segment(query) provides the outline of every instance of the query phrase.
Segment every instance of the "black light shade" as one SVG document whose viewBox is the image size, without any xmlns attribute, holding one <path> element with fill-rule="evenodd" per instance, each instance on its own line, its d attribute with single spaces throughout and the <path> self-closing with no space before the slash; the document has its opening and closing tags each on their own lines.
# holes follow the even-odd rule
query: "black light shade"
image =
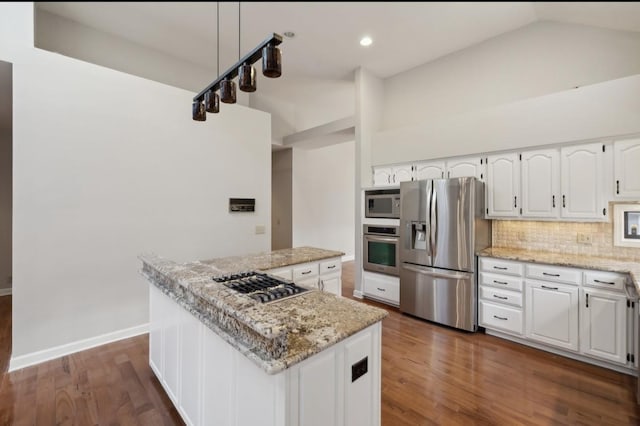
<svg viewBox="0 0 640 426">
<path fill-rule="evenodd" d="M 204 94 L 204 105 L 207 112 L 212 113 L 219 113 L 219 95 L 212 90 Z"/>
<path fill-rule="evenodd" d="M 220 82 L 220 101 L 225 103 L 229 103 L 231 104 L 236 103 L 236 93 L 235 82 L 229 79 L 225 79 Z"/>
<path fill-rule="evenodd" d="M 274 45 L 270 43 L 262 49 L 262 61 L 263 75 L 272 78 L 276 78 L 281 76 L 281 52 L 279 48 Z"/>
<path fill-rule="evenodd" d="M 201 101 L 197 100 L 193 102 L 192 107 L 192 119 L 196 121 L 206 121 L 206 113 L 204 104 Z"/>
<path fill-rule="evenodd" d="M 239 89 L 245 92 L 256 92 L 256 74 L 255 69 L 252 65 L 245 63 L 239 67 L 238 72 L 238 85 Z"/>
</svg>

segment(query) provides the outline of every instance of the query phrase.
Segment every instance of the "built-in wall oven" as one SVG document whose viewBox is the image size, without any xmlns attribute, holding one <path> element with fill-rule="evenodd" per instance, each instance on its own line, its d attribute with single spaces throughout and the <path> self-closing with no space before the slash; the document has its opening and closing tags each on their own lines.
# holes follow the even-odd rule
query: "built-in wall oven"
<svg viewBox="0 0 640 426">
<path fill-rule="evenodd" d="M 365 224 L 363 227 L 363 269 L 368 271 L 381 273 L 390 275 L 399 276 L 399 227 L 388 225 L 369 225 Z"/>
</svg>

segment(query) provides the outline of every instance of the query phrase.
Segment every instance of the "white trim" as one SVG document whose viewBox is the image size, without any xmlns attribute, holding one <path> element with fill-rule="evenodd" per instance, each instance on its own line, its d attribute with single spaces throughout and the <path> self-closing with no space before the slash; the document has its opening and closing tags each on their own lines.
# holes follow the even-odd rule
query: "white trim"
<svg viewBox="0 0 640 426">
<path fill-rule="evenodd" d="M 12 294 L 12 288 L 0 288 L 0 297 L 5 296 L 13 295 Z"/>
<path fill-rule="evenodd" d="M 353 297 L 360 299 L 363 299 L 363 292 L 360 290 L 354 290 L 353 295 Z"/>
<path fill-rule="evenodd" d="M 109 343 L 143 334 L 148 333 L 149 329 L 149 322 L 141 325 L 136 326 L 77 341 L 47 349 L 30 353 L 16 357 L 11 357 L 9 368 L 8 372 L 11 372 L 33 365 L 74 353 Z"/>
<path fill-rule="evenodd" d="M 344 255 L 346 256 L 342 256 L 342 262 L 353 261 L 355 259 L 355 255 Z"/>
</svg>

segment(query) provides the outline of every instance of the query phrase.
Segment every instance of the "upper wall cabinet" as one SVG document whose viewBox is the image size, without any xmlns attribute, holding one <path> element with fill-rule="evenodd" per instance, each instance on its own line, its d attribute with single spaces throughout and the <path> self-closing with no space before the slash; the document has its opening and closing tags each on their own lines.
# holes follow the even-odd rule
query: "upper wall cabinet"
<svg viewBox="0 0 640 426">
<path fill-rule="evenodd" d="M 391 178 L 392 180 L 393 171 L 392 167 L 374 167 L 373 172 L 373 181 L 374 186 L 379 186 L 392 185 Z"/>
<path fill-rule="evenodd" d="M 615 180 L 614 195 L 618 198 L 632 198 L 636 199 L 640 198 L 640 139 L 633 139 L 631 140 L 623 140 L 614 142 L 613 148 L 614 152 L 614 174 Z"/>
<path fill-rule="evenodd" d="M 561 217 L 574 219 L 605 219 L 607 202 L 603 202 L 604 154 L 604 146 L 600 142 L 591 144 L 562 147 L 560 151 L 561 165 L 561 190 L 562 194 L 561 207 Z"/>
<path fill-rule="evenodd" d="M 520 216 L 520 166 L 519 155 L 514 153 L 509 153 L 505 154 L 497 155 L 487 157 L 487 216 L 512 217 Z"/>
<path fill-rule="evenodd" d="M 450 178 L 465 177 L 475 177 L 480 180 L 484 180 L 485 170 L 484 158 L 478 157 L 469 157 L 467 158 L 463 158 L 448 160 L 446 163 L 446 177 Z"/>
<path fill-rule="evenodd" d="M 445 177 L 445 161 L 437 161 L 435 162 L 428 162 L 416 163 L 415 168 L 415 180 L 434 179 L 439 179 Z"/>
<path fill-rule="evenodd" d="M 400 166 L 386 167 L 373 167 L 373 185 L 376 186 L 400 185 L 400 182 L 413 180 L 413 165 L 401 165 Z"/>
<path fill-rule="evenodd" d="M 413 172 L 414 168 L 412 165 L 402 165 L 393 167 L 393 175 L 392 179 L 394 184 L 398 184 L 401 182 L 414 180 L 413 176 Z"/>
<path fill-rule="evenodd" d="M 522 181 L 522 217 L 557 217 L 558 213 L 559 189 L 560 183 L 559 175 L 560 171 L 559 154 L 558 149 L 550 149 L 546 150 L 530 151 L 521 153 Z"/>
</svg>

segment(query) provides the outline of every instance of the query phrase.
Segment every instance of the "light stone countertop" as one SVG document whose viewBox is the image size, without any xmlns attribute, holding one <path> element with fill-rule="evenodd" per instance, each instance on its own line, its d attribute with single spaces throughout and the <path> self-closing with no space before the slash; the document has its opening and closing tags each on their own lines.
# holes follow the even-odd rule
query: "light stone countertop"
<svg viewBox="0 0 640 426">
<path fill-rule="evenodd" d="M 387 311 L 352 300 L 314 289 L 297 296 L 266 304 L 260 303 L 213 280 L 215 276 L 251 270 L 265 270 L 342 256 L 341 252 L 305 247 L 270 252 L 190 262 L 181 264 L 151 254 L 138 257 L 143 263 L 142 273 L 149 281 L 269 374 L 275 374 L 307 358 L 381 320 L 388 315 Z"/>
<path fill-rule="evenodd" d="M 491 247 L 483 250 L 477 256 L 482 256 L 521 261 L 572 267 L 587 269 L 626 273 L 630 274 L 632 281 L 635 286 L 636 290 L 640 295 L 640 263 L 632 259 L 625 259 L 609 257 L 580 255 L 527 250 L 522 249 L 502 248 Z"/>
</svg>

